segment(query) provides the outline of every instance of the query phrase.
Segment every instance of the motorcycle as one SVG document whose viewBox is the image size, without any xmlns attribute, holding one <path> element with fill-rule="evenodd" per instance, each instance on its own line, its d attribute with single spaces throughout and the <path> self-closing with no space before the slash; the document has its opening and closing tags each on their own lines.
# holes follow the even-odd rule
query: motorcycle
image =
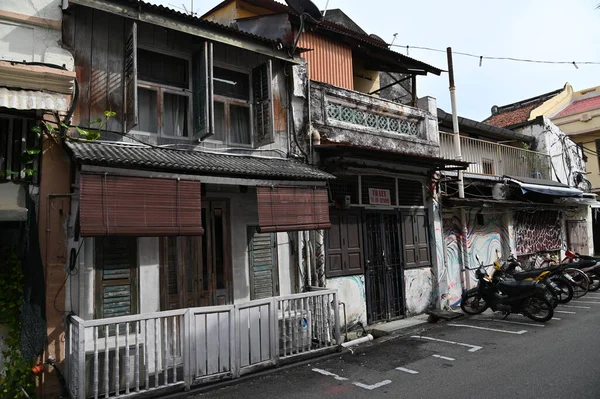
<svg viewBox="0 0 600 399">
<path fill-rule="evenodd" d="M 565 252 L 566 258 L 563 260 L 571 263 L 571 268 L 575 264 L 579 264 L 578 268 L 586 274 L 590 280 L 589 291 L 597 291 L 600 287 L 600 258 L 586 255 L 582 255 L 578 253 L 568 250 Z"/>
<path fill-rule="evenodd" d="M 462 294 L 461 308 L 466 314 L 475 315 L 484 312 L 488 307 L 495 311 L 499 311 L 507 316 L 512 313 L 520 313 L 537 322 L 545 322 L 551 319 L 555 313 L 547 295 L 547 291 L 544 285 L 532 280 L 512 281 L 501 278 L 495 283 L 488 274 L 480 258 L 476 255 L 479 266 L 468 270 L 475 270 L 478 283 L 477 287 L 466 291 Z"/>
<path fill-rule="evenodd" d="M 562 276 L 564 270 L 569 265 L 554 265 L 541 269 L 535 269 L 528 271 L 521 271 L 521 264 L 515 259 L 513 255 L 510 255 L 502 266 L 498 260 L 494 262 L 495 270 L 492 276 L 492 280 L 495 284 L 501 279 L 513 279 L 517 281 L 530 280 L 538 281 L 545 286 L 549 294 L 549 299 L 554 309 L 559 303 L 564 304 L 569 302 L 573 297 L 574 292 L 569 280 Z"/>
</svg>

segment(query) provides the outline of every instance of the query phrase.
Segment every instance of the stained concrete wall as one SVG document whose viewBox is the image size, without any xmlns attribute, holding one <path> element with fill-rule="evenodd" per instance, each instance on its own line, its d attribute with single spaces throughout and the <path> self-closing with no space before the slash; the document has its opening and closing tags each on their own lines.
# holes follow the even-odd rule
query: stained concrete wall
<svg viewBox="0 0 600 399">
<path fill-rule="evenodd" d="M 348 328 L 351 328 L 359 322 L 366 326 L 367 324 L 367 313 L 365 287 L 365 279 L 364 275 L 358 275 L 346 277 L 332 278 L 326 280 L 326 287 L 329 289 L 338 289 L 338 299 L 346 305 L 346 320 Z M 343 329 L 344 324 L 343 315 L 344 314 L 340 313 L 340 321 Z"/>
<path fill-rule="evenodd" d="M 66 66 L 68 70 L 73 70 L 73 57 L 66 51 L 60 47 L 61 33 L 60 29 L 62 16 L 60 0 L 34 0 L 26 2 L 18 0 L 3 0 L 0 4 L 0 60 L 35 62 L 43 62 Z"/>
</svg>

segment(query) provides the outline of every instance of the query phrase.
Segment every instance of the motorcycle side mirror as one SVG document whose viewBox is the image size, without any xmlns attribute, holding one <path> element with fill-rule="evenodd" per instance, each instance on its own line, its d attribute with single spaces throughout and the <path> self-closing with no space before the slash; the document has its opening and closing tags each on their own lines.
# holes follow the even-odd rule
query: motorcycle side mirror
<svg viewBox="0 0 600 399">
<path fill-rule="evenodd" d="M 480 258 L 478 254 L 476 254 L 475 257 L 478 263 L 482 263 L 481 262 Z"/>
</svg>

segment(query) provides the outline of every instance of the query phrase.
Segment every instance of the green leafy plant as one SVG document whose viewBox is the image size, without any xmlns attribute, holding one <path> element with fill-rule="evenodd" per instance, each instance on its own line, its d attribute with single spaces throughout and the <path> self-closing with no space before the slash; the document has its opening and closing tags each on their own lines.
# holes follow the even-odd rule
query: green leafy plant
<svg viewBox="0 0 600 399">
<path fill-rule="evenodd" d="M 34 166 L 37 159 L 42 152 L 42 148 L 43 142 L 42 137 L 44 133 L 51 138 L 88 142 L 98 140 L 101 136 L 101 132 L 106 126 L 110 119 L 116 116 L 116 112 L 112 111 L 104 111 L 104 118 L 97 118 L 89 123 L 90 128 L 84 128 L 77 126 L 69 125 L 63 122 L 56 124 L 44 121 L 39 125 L 35 126 L 30 129 L 30 134 L 35 135 L 35 139 L 36 145 L 28 148 L 20 154 L 20 164 L 24 166 L 18 171 L 7 169 L 4 173 L 6 175 L 30 177 L 38 173 Z M 72 133 L 77 132 L 77 137 Z M 0 172 L 0 177 L 4 174 Z"/>
<path fill-rule="evenodd" d="M 7 332 L 4 342 L 5 349 L 1 352 L 4 358 L 3 373 L 0 377 L 0 397 L 20 399 L 35 396 L 35 381 L 31 369 L 33 365 L 30 361 L 23 359 L 19 349 L 22 324 L 21 311 L 22 313 L 24 276 L 22 272 L 20 260 L 13 251 L 0 264 L 0 304 L 0 324 Z"/>
</svg>

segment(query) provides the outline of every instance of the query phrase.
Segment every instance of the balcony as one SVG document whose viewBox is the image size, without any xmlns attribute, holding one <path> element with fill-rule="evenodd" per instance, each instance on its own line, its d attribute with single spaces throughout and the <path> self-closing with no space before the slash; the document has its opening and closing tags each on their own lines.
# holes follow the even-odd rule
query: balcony
<svg viewBox="0 0 600 399">
<path fill-rule="evenodd" d="M 439 144 L 435 100 L 427 97 L 418 101 L 422 109 L 408 106 L 369 95 L 317 82 L 311 81 L 311 115 L 314 128 L 319 131 L 322 145 L 331 144 L 343 144 L 409 154 L 439 157 Z"/>
<path fill-rule="evenodd" d="M 471 164 L 465 172 L 476 175 L 497 176 L 509 175 L 511 176 L 530 177 L 542 179 L 551 179 L 551 161 L 550 156 L 542 153 L 487 141 L 461 136 L 461 150 L 463 160 Z M 442 158 L 455 159 L 456 155 L 453 140 L 453 134 L 440 132 L 440 149 Z"/>
</svg>

